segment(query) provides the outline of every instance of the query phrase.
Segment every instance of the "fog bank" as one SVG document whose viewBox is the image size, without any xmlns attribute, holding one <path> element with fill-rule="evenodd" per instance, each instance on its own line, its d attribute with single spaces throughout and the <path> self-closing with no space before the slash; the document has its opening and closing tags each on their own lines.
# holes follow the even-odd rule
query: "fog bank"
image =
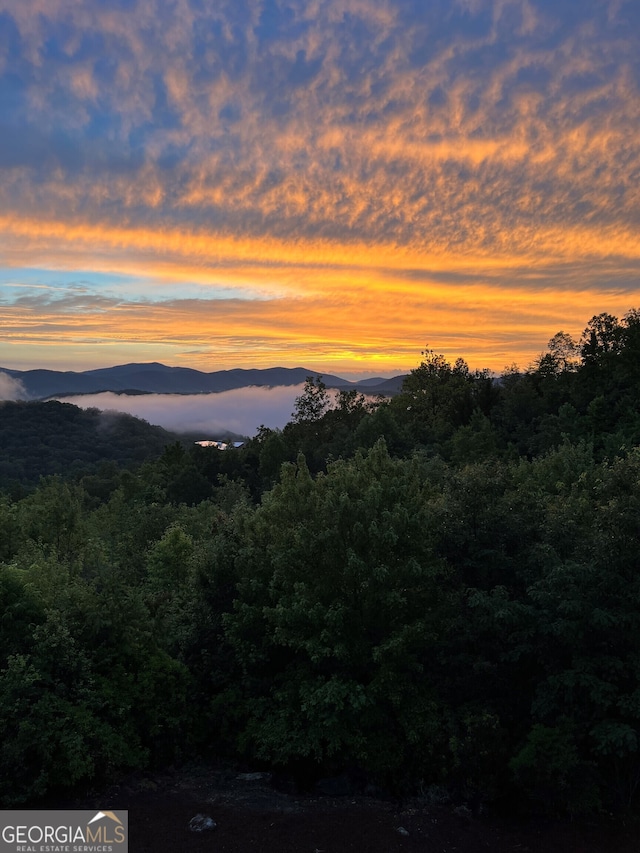
<svg viewBox="0 0 640 853">
<path fill-rule="evenodd" d="M 9 401 L 26 400 L 28 395 L 21 381 L 12 377 L 8 373 L 0 372 L 0 401 Z"/>
<path fill-rule="evenodd" d="M 260 387 L 249 387 L 212 394 L 184 395 L 160 394 L 129 395 L 107 392 L 91 395 L 66 396 L 58 399 L 85 408 L 97 408 L 103 410 L 125 412 L 172 431 L 202 433 L 203 437 L 230 432 L 248 436 L 255 435 L 259 426 L 264 425 L 271 428 L 282 428 L 291 418 L 296 399 L 305 387 L 301 384 L 296 386 Z"/>
</svg>

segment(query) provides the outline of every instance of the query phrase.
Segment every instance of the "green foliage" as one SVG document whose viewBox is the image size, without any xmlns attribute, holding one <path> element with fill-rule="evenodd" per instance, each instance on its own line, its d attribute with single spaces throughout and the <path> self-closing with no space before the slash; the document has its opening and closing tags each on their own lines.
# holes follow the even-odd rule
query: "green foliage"
<svg viewBox="0 0 640 853">
<path fill-rule="evenodd" d="M 97 470 L 107 459 L 125 465 L 138 464 L 151 456 L 159 454 L 164 446 L 176 438 L 161 428 L 126 414 L 103 413 L 95 409 L 84 410 L 67 403 L 48 401 L 44 402 L 3 402 L 0 406 L 0 487 L 9 487 L 16 483 L 34 486 L 42 476 L 57 475 L 66 477 L 84 474 L 89 470 Z"/>
<path fill-rule="evenodd" d="M 37 491 L 20 502 L 18 511 L 21 529 L 28 539 L 40 543 L 47 552 L 57 555 L 62 561 L 73 561 L 79 558 L 86 540 L 86 533 L 83 523 L 83 491 L 78 487 L 64 482 L 58 478 L 52 478 L 43 482 Z"/>
<path fill-rule="evenodd" d="M 536 804 L 548 810 L 551 803 L 558 816 L 566 812 L 591 813 L 601 806 L 596 785 L 593 780 L 592 767 L 580 758 L 571 721 L 565 721 L 558 727 L 549 727 L 539 724 L 534 725 L 528 735 L 524 746 L 509 763 L 515 779 Z"/>
<path fill-rule="evenodd" d="M 457 360 L 453 366 L 442 356 L 431 350 L 424 350 L 422 363 L 406 377 L 401 394 L 392 400 L 394 407 L 400 407 L 407 413 L 405 417 L 416 440 L 423 444 L 437 443 L 449 437 L 455 428 L 467 423 L 473 411 L 473 378 L 467 364 L 461 359 Z"/>
<path fill-rule="evenodd" d="M 309 376 L 306 380 L 302 394 L 295 399 L 295 408 L 292 414 L 292 423 L 306 423 L 318 421 L 330 406 L 330 400 L 326 386 L 320 376 L 316 377 Z"/>
<path fill-rule="evenodd" d="M 33 629 L 45 619 L 44 608 L 32 591 L 25 586 L 23 574 L 14 565 L 1 565 L 0 570 L 0 658 L 0 666 L 5 667 L 10 656 L 28 652 L 33 646 Z"/>
<path fill-rule="evenodd" d="M 453 435 L 450 442 L 449 454 L 452 462 L 461 465 L 485 459 L 495 458 L 498 454 L 499 440 L 497 434 L 490 421 L 479 409 L 475 409 L 468 424 L 460 427 Z"/>
<path fill-rule="evenodd" d="M 312 479 L 303 458 L 283 471 L 282 479 L 255 514 L 243 519 L 242 542 L 236 561 L 241 580 L 233 612 L 224 617 L 227 635 L 243 669 L 247 722 L 242 740 L 258 755 L 284 765 L 300 759 L 354 761 L 373 772 L 393 776 L 397 783 L 413 770 L 413 763 L 427 763 L 437 747 L 439 704 L 428 675 L 429 650 L 445 629 L 450 606 L 444 566 L 433 556 L 422 490 L 410 464 L 392 460 L 381 441 L 367 455 L 359 454 L 350 462 L 333 462 L 325 475 Z"/>
<path fill-rule="evenodd" d="M 180 742 L 179 717 L 183 714 L 187 672 L 163 653 L 152 638 L 152 627 L 141 603 L 130 590 L 113 582 L 97 583 L 83 579 L 67 560 L 60 561 L 56 549 L 49 554 L 40 546 L 24 551 L 25 564 L 1 568 L 4 614 L 0 636 L 0 780 L 0 800 L 8 806 L 41 796 L 51 788 L 70 786 L 89 779 L 106 779 L 117 770 L 141 767 Z"/>
<path fill-rule="evenodd" d="M 0 474 L 10 486 L 0 498 L 0 798 L 5 805 L 28 803 L 50 791 L 76 784 L 98 784 L 127 770 L 178 760 L 191 752 L 257 759 L 291 771 L 324 774 L 354 769 L 396 793 L 436 784 L 467 804 L 490 799 L 554 814 L 602 809 L 637 813 L 640 781 L 640 577 L 637 566 L 640 501 L 640 312 L 631 311 L 621 320 L 602 314 L 591 319 L 578 345 L 560 331 L 528 370 L 508 369 L 498 380 L 427 350 L 395 399 L 371 403 L 352 389 L 330 397 L 320 378 L 308 380 L 291 423 L 281 430 L 262 429 L 245 447 L 223 452 L 148 433 L 148 425 L 108 419 L 61 404 L 2 406 Z"/>
<path fill-rule="evenodd" d="M 172 589 L 183 580 L 187 567 L 188 562 L 193 552 L 193 539 L 185 533 L 180 525 L 174 524 L 167 529 L 160 540 L 154 543 L 148 554 L 148 576 L 153 587 L 163 591 Z"/>
</svg>

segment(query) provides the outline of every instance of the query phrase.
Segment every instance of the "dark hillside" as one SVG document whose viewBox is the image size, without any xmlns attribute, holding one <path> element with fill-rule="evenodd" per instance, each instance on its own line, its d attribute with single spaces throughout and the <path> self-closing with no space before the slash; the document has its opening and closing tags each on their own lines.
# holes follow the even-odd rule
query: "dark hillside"
<svg viewBox="0 0 640 853">
<path fill-rule="evenodd" d="M 0 487 L 18 483 L 25 485 L 37 483 L 40 477 L 57 474 L 69 476 L 75 471 L 87 471 L 103 462 L 112 461 L 127 466 L 160 454 L 165 446 L 175 441 L 177 437 L 161 428 L 126 414 L 101 412 L 96 409 L 84 410 L 70 404 L 53 401 L 43 402 L 5 402 L 0 405 Z"/>
</svg>

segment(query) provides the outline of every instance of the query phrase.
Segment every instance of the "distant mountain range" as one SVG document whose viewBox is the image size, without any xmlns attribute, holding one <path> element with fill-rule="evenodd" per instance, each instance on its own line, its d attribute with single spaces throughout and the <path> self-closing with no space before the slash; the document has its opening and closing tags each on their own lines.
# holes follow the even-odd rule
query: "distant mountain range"
<svg viewBox="0 0 640 853">
<path fill-rule="evenodd" d="M 4 368 L 0 371 L 20 381 L 29 397 L 38 399 L 75 394 L 90 394 L 108 391 L 120 393 L 158 393 L 185 394 L 214 393 L 252 386 L 289 386 L 304 383 L 307 377 L 320 375 L 304 368 L 233 369 L 208 373 L 188 368 L 171 367 L 155 362 L 144 364 L 130 364 L 77 372 L 66 372 L 41 369 L 22 371 Z M 322 374 L 322 380 L 329 388 L 346 389 L 355 389 L 368 394 L 393 395 L 400 390 L 404 376 L 398 376 L 388 379 L 377 377 L 356 382 L 352 382 L 333 375 Z"/>
</svg>

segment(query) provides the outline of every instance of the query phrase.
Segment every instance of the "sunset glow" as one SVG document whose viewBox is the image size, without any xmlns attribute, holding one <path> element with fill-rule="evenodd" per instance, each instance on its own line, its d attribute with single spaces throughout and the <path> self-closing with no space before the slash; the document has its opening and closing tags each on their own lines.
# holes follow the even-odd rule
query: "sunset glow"
<svg viewBox="0 0 640 853">
<path fill-rule="evenodd" d="M 640 7 L 635 0 L 434 0 L 234 0 L 212 4 L 188 0 L 87 0 L 0 0 L 0 324 L 0 367 L 80 370 L 132 361 L 159 361 L 211 371 L 231 367 L 297 366 L 344 375 L 392 375 L 414 367 L 424 346 L 497 371 L 514 362 L 526 368 L 559 329 L 578 336 L 591 316 L 604 310 L 620 316 L 640 303 Z"/>
</svg>

